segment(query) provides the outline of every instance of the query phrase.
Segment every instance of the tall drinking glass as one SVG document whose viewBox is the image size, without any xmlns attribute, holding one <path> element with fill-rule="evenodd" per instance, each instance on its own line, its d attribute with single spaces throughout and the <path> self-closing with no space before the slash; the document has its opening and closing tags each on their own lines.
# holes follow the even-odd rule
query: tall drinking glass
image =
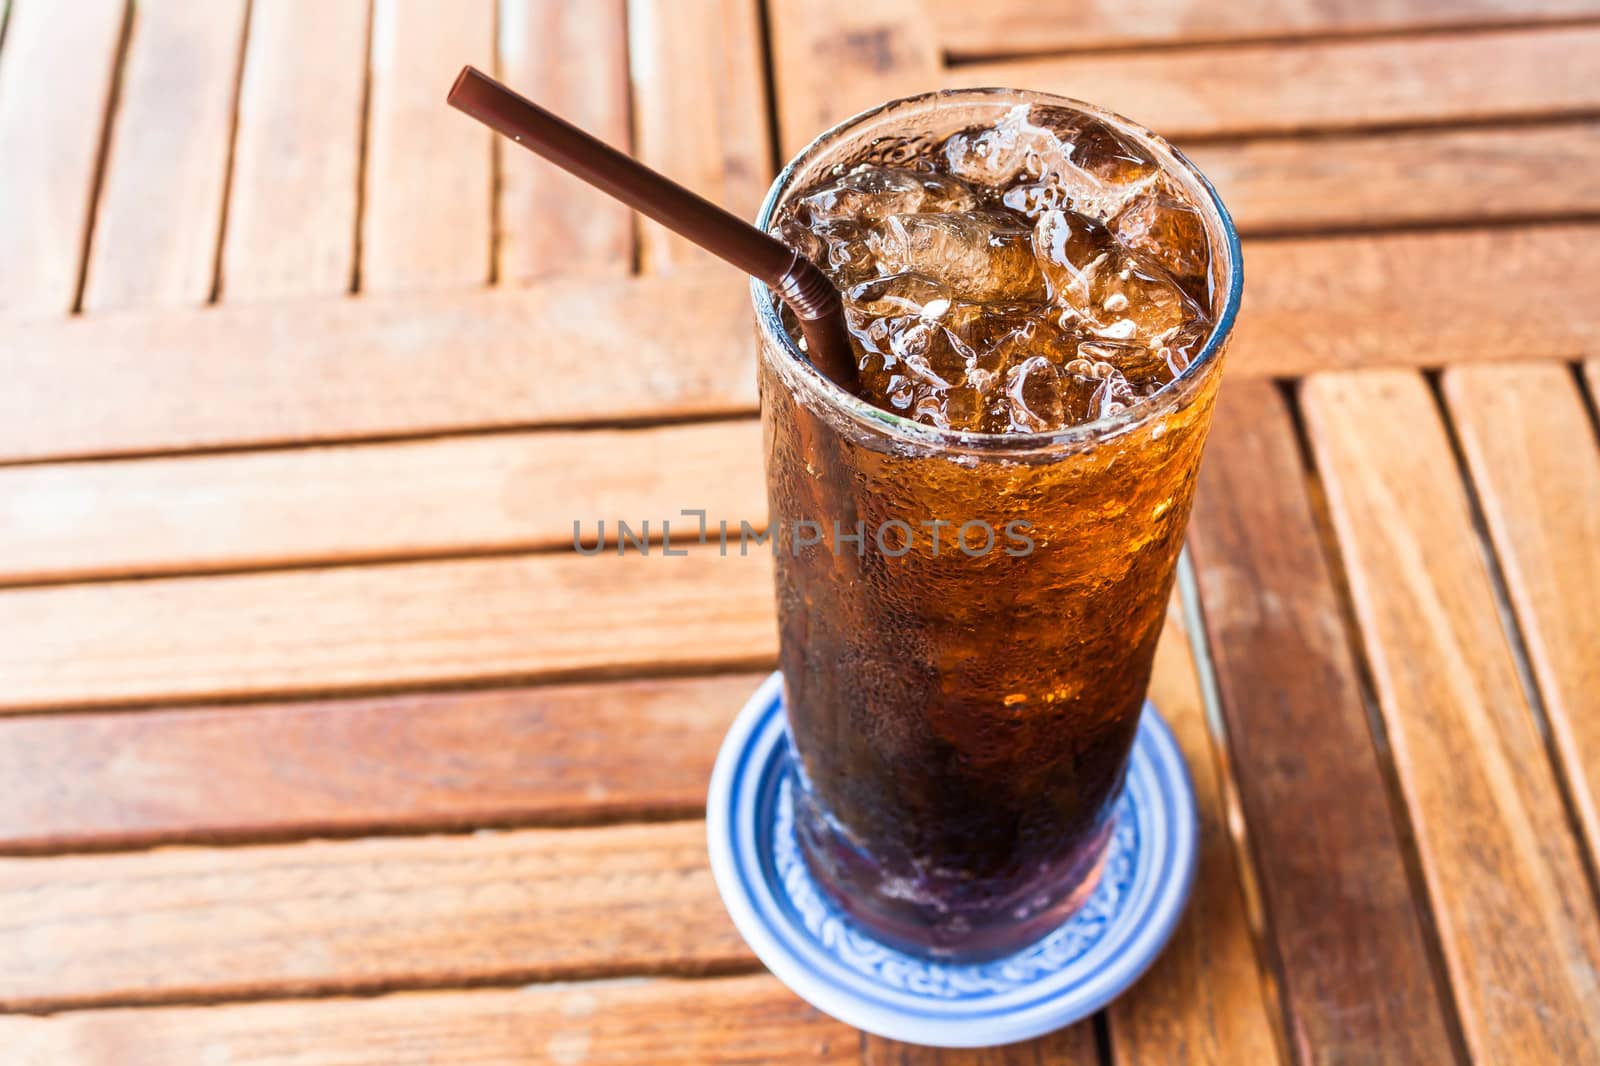
<svg viewBox="0 0 1600 1066">
<path fill-rule="evenodd" d="M 1210 248 L 1211 335 L 1191 364 L 1170 386 L 1109 417 L 1054 432 L 998 435 L 935 429 L 870 405 L 829 382 L 804 360 L 767 288 L 755 284 L 765 456 L 775 555 L 781 662 L 790 735 L 800 771 L 796 818 L 803 854 L 823 890 L 875 936 L 919 954 L 968 961 L 1008 954 L 1047 934 L 1085 900 L 1097 880 L 1149 679 L 1242 281 L 1238 236 L 1206 178 L 1165 142 L 1126 120 L 1080 103 L 1029 91 L 973 90 L 929 94 L 890 103 L 843 123 L 814 140 L 776 179 L 758 223 L 767 229 L 789 196 L 858 161 L 901 163 L 963 128 L 992 125 L 1019 103 L 1068 108 L 1099 118 L 1149 155 L 1201 211 Z"/>
</svg>

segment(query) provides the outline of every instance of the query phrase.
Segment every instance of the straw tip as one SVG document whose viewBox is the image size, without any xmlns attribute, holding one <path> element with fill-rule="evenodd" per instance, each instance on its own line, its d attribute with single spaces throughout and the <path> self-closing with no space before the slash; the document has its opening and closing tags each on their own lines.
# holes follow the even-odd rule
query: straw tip
<svg viewBox="0 0 1600 1066">
<path fill-rule="evenodd" d="M 469 64 L 462 67 L 455 79 L 447 96 L 447 102 L 459 108 L 462 95 L 466 90 L 467 85 L 472 82 L 481 82 L 487 79 L 487 75 L 474 66 Z"/>
</svg>

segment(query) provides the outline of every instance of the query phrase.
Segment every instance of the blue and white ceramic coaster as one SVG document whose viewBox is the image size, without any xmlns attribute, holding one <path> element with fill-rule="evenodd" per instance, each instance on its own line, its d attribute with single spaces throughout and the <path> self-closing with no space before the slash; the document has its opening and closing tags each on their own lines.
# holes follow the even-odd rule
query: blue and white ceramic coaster
<svg viewBox="0 0 1600 1066">
<path fill-rule="evenodd" d="M 1193 883 L 1197 851 L 1195 801 L 1187 769 L 1174 737 L 1152 705 L 1145 706 L 1100 883 L 1086 903 L 1064 925 L 1026 949 L 999 960 L 969 965 L 942 964 L 903 953 L 871 939 L 821 894 L 801 856 L 793 825 L 794 766 L 785 735 L 781 676 L 775 672 L 746 704 L 726 736 L 711 779 L 707 815 L 710 856 L 716 883 L 736 926 L 765 966 L 804 1000 L 840 1021 L 875 1034 L 912 1043 L 948 1047 L 982 1047 L 1023 1040 L 1062 1028 L 1095 1012 L 1130 986 L 1155 959 L 1177 924 Z"/>
</svg>

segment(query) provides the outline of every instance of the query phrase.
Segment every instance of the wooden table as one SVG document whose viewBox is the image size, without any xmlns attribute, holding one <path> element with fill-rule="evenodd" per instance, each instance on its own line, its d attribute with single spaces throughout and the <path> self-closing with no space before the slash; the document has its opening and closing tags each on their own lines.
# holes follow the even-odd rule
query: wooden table
<svg viewBox="0 0 1600 1066">
<path fill-rule="evenodd" d="M 10 0 L 0 61 L 0 721 L 0 1062 L 17 1064 L 930 1063 L 1600 1062 L 1600 929 L 1594 880 L 1600 809 L 1600 162 L 1600 4 L 1592 0 L 1267 0 L 1057 4 L 1039 0 L 607 0 L 191 0 Z M 1249 282 L 1154 694 L 1188 750 L 1204 813 L 1203 870 L 1183 928 L 1151 974 L 1094 1022 L 1005 1051 L 945 1055 L 864 1037 L 812 1011 L 761 970 L 726 918 L 708 873 L 701 816 L 710 761 L 731 715 L 775 659 L 769 559 L 576 556 L 571 520 L 668 517 L 689 506 L 735 522 L 764 515 L 747 293 L 740 280 L 442 106 L 451 73 L 470 60 L 747 215 L 779 162 L 824 125 L 877 100 L 940 85 L 1016 84 L 1097 100 L 1171 135 L 1216 179 L 1245 233 Z"/>
</svg>

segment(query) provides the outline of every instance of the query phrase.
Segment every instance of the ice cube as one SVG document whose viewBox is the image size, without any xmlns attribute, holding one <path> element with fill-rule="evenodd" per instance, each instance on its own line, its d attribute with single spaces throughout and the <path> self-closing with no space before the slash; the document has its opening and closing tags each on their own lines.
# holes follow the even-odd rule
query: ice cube
<svg viewBox="0 0 1600 1066">
<path fill-rule="evenodd" d="M 1047 132 L 1059 146 L 1060 165 L 1049 169 L 1046 181 L 1058 188 L 1057 197 L 1074 211 L 1102 220 L 1109 219 L 1158 178 L 1159 166 L 1103 121 L 1066 109 L 1038 104 L 1029 110 L 1028 119 L 1033 127 Z"/>
<path fill-rule="evenodd" d="M 1025 432 L 1037 432 L 1060 428 L 1063 424 L 1064 413 L 1058 372 L 1056 366 L 1042 355 L 1034 355 L 1008 370 L 1006 378 L 1006 395 L 1009 401 L 1009 413 L 1014 430 Z"/>
<path fill-rule="evenodd" d="M 943 398 L 943 425 L 947 428 L 959 430 L 980 431 L 984 429 L 986 406 L 985 390 L 970 385 L 952 387 Z"/>
<path fill-rule="evenodd" d="M 860 376 L 862 397 L 887 409 L 898 411 L 929 425 L 971 429 L 981 428 L 984 398 L 983 379 L 967 380 L 980 357 L 938 321 L 914 315 L 873 318 L 865 329 L 855 334 L 867 350 Z"/>
<path fill-rule="evenodd" d="M 1163 341 L 1155 352 L 1163 363 L 1168 375 L 1163 383 L 1174 379 L 1185 371 L 1199 355 L 1210 333 L 1209 324 L 1202 320 L 1184 326 Z"/>
<path fill-rule="evenodd" d="M 907 272 L 888 275 L 857 284 L 846 291 L 844 297 L 847 309 L 860 315 L 878 317 L 890 315 L 903 316 L 940 317 L 949 312 L 953 301 L 951 290 L 938 280 L 921 274 Z"/>
<path fill-rule="evenodd" d="M 976 302 L 1036 300 L 1045 296 L 1044 280 L 1032 250 L 1032 234 L 1004 214 L 993 212 L 898 214 L 887 218 L 872 244 L 882 265 L 891 271 L 919 273 L 937 279 L 963 299 Z"/>
<path fill-rule="evenodd" d="M 1038 219 L 1033 234 L 1034 249 L 1053 300 L 1081 319 L 1089 331 L 1105 339 L 1157 344 L 1199 313 L 1175 282 L 1157 269 L 1144 265 L 1113 239 L 1108 230 L 1095 220 L 1070 211 L 1047 211 Z"/>
<path fill-rule="evenodd" d="M 1091 338 L 1082 341 L 1078 346 L 1076 354 L 1079 359 L 1115 370 L 1127 384 L 1133 395 L 1146 394 L 1167 383 L 1175 376 L 1161 347 L 1152 348 L 1140 343 Z"/>
<path fill-rule="evenodd" d="M 1019 105 L 1013 108 L 992 127 L 970 129 L 953 134 L 943 143 L 942 154 L 949 173 L 961 179 L 992 188 L 1000 188 L 1018 179 L 1036 181 L 1060 162 L 1060 143 L 1048 132 L 1029 123 L 1027 105 Z"/>
<path fill-rule="evenodd" d="M 785 216 L 778 226 L 778 237 L 785 244 L 824 270 L 828 269 L 828 250 L 826 242 L 811 229 L 791 216 Z"/>
<path fill-rule="evenodd" d="M 1074 425 L 1105 417 L 1124 409 L 1138 399 L 1138 395 L 1118 368 L 1107 362 L 1086 357 L 1068 361 L 1062 368 L 1059 378 L 1059 392 L 1065 417 Z"/>
<path fill-rule="evenodd" d="M 1136 196 L 1112 221 L 1111 232 L 1124 246 L 1163 269 L 1187 288 L 1191 294 L 1204 293 L 1209 259 L 1204 221 L 1196 208 L 1165 190 L 1154 190 Z"/>
<path fill-rule="evenodd" d="M 847 286 L 857 284 L 877 276 L 878 264 L 869 244 L 870 231 L 858 223 L 841 220 L 814 223 L 810 231 L 822 246 L 822 259 L 819 263 L 837 285 Z"/>
<path fill-rule="evenodd" d="M 894 214 L 927 210 L 969 210 L 977 204 L 974 195 L 961 183 L 943 175 L 900 168 L 868 166 L 860 167 L 811 192 L 800 201 L 804 221 L 811 225 L 836 220 L 874 222 Z"/>
<path fill-rule="evenodd" d="M 1046 210 L 1059 210 L 1069 206 L 1069 198 L 1064 187 L 1058 183 L 1047 179 L 1039 182 L 1015 184 L 1001 195 L 1005 207 L 1035 222 Z"/>
</svg>

